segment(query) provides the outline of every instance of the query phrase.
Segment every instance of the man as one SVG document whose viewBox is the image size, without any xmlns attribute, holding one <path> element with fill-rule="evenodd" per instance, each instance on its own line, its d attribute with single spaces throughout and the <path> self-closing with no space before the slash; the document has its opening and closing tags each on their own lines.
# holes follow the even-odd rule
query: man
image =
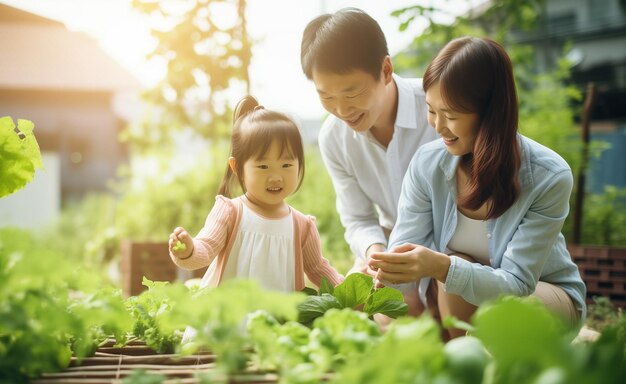
<svg viewBox="0 0 626 384">
<path fill-rule="evenodd" d="M 425 98 L 420 79 L 404 79 L 394 74 L 384 34 L 376 21 L 363 11 L 355 8 L 345 8 L 333 14 L 324 14 L 311 21 L 304 30 L 301 46 L 301 64 L 307 78 L 313 81 L 323 106 L 330 114 L 322 126 L 319 137 L 319 144 L 323 159 L 332 181 L 337 197 L 336 205 L 342 224 L 345 228 L 345 238 L 355 256 L 355 264 L 351 271 L 375 274 L 367 269 L 366 262 L 372 252 L 385 251 L 389 234 L 395 224 L 402 181 L 410 161 L 419 146 L 436 138 L 435 130 L 428 125 Z"/>
</svg>

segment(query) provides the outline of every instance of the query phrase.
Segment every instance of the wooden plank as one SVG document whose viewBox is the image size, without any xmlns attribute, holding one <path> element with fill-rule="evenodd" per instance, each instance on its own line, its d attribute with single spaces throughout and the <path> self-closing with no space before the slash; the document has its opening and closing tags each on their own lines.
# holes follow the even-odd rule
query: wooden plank
<svg viewBox="0 0 626 384">
<path fill-rule="evenodd" d="M 211 363 L 215 361 L 215 355 L 211 354 L 182 356 L 174 354 L 139 356 L 115 355 L 113 354 L 109 355 L 98 352 L 96 356 L 83 358 L 79 363 L 77 359 L 73 357 L 70 364 L 71 367 L 79 366 L 102 365 L 107 365 L 122 364 L 126 365 L 141 364 L 153 364 L 160 365 L 164 364 L 173 365 L 183 365 Z"/>
</svg>

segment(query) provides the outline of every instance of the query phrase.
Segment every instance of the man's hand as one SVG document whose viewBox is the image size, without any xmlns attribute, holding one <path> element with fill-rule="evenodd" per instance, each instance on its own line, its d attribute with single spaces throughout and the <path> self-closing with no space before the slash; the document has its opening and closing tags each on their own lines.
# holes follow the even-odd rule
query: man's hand
<svg viewBox="0 0 626 384">
<path fill-rule="evenodd" d="M 366 254 L 366 259 L 362 273 L 364 273 L 373 277 L 377 277 L 378 269 L 372 269 L 369 265 L 370 258 L 372 254 L 381 252 L 385 252 L 386 248 L 384 244 L 375 243 L 368 247 Z"/>
</svg>

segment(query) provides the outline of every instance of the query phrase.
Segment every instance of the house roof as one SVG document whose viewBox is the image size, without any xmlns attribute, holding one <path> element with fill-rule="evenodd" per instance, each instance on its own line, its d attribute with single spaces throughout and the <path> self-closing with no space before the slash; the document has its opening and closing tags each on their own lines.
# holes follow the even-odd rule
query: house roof
<svg viewBox="0 0 626 384">
<path fill-rule="evenodd" d="M 118 63 L 104 52 L 95 40 L 82 33 L 69 31 L 63 24 L 7 5 L 0 4 L 0 43 L 3 58 L 0 62 L 0 89 L 72 90 L 77 91 L 107 91 L 134 90 L 140 87 L 140 82 Z"/>
</svg>

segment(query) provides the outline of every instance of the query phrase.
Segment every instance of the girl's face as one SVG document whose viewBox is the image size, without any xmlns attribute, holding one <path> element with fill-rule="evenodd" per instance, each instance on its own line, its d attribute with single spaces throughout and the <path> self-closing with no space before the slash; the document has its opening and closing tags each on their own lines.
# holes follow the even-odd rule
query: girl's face
<svg viewBox="0 0 626 384">
<path fill-rule="evenodd" d="M 459 156 L 462 156 L 473 152 L 474 145 L 480 121 L 478 113 L 463 113 L 452 110 L 444 101 L 441 94 L 439 83 L 437 82 L 429 88 L 426 94 L 426 102 L 428 105 L 428 121 L 442 138 L 447 147 L 449 153 Z"/>
<path fill-rule="evenodd" d="M 297 189 L 299 178 L 299 161 L 286 150 L 281 154 L 281 148 L 279 143 L 275 139 L 269 149 L 262 158 L 257 159 L 253 156 L 244 163 L 243 168 L 243 182 L 245 186 L 248 200 L 263 210 L 269 213 L 276 209 L 283 207 L 285 198 L 292 194 Z"/>
</svg>

